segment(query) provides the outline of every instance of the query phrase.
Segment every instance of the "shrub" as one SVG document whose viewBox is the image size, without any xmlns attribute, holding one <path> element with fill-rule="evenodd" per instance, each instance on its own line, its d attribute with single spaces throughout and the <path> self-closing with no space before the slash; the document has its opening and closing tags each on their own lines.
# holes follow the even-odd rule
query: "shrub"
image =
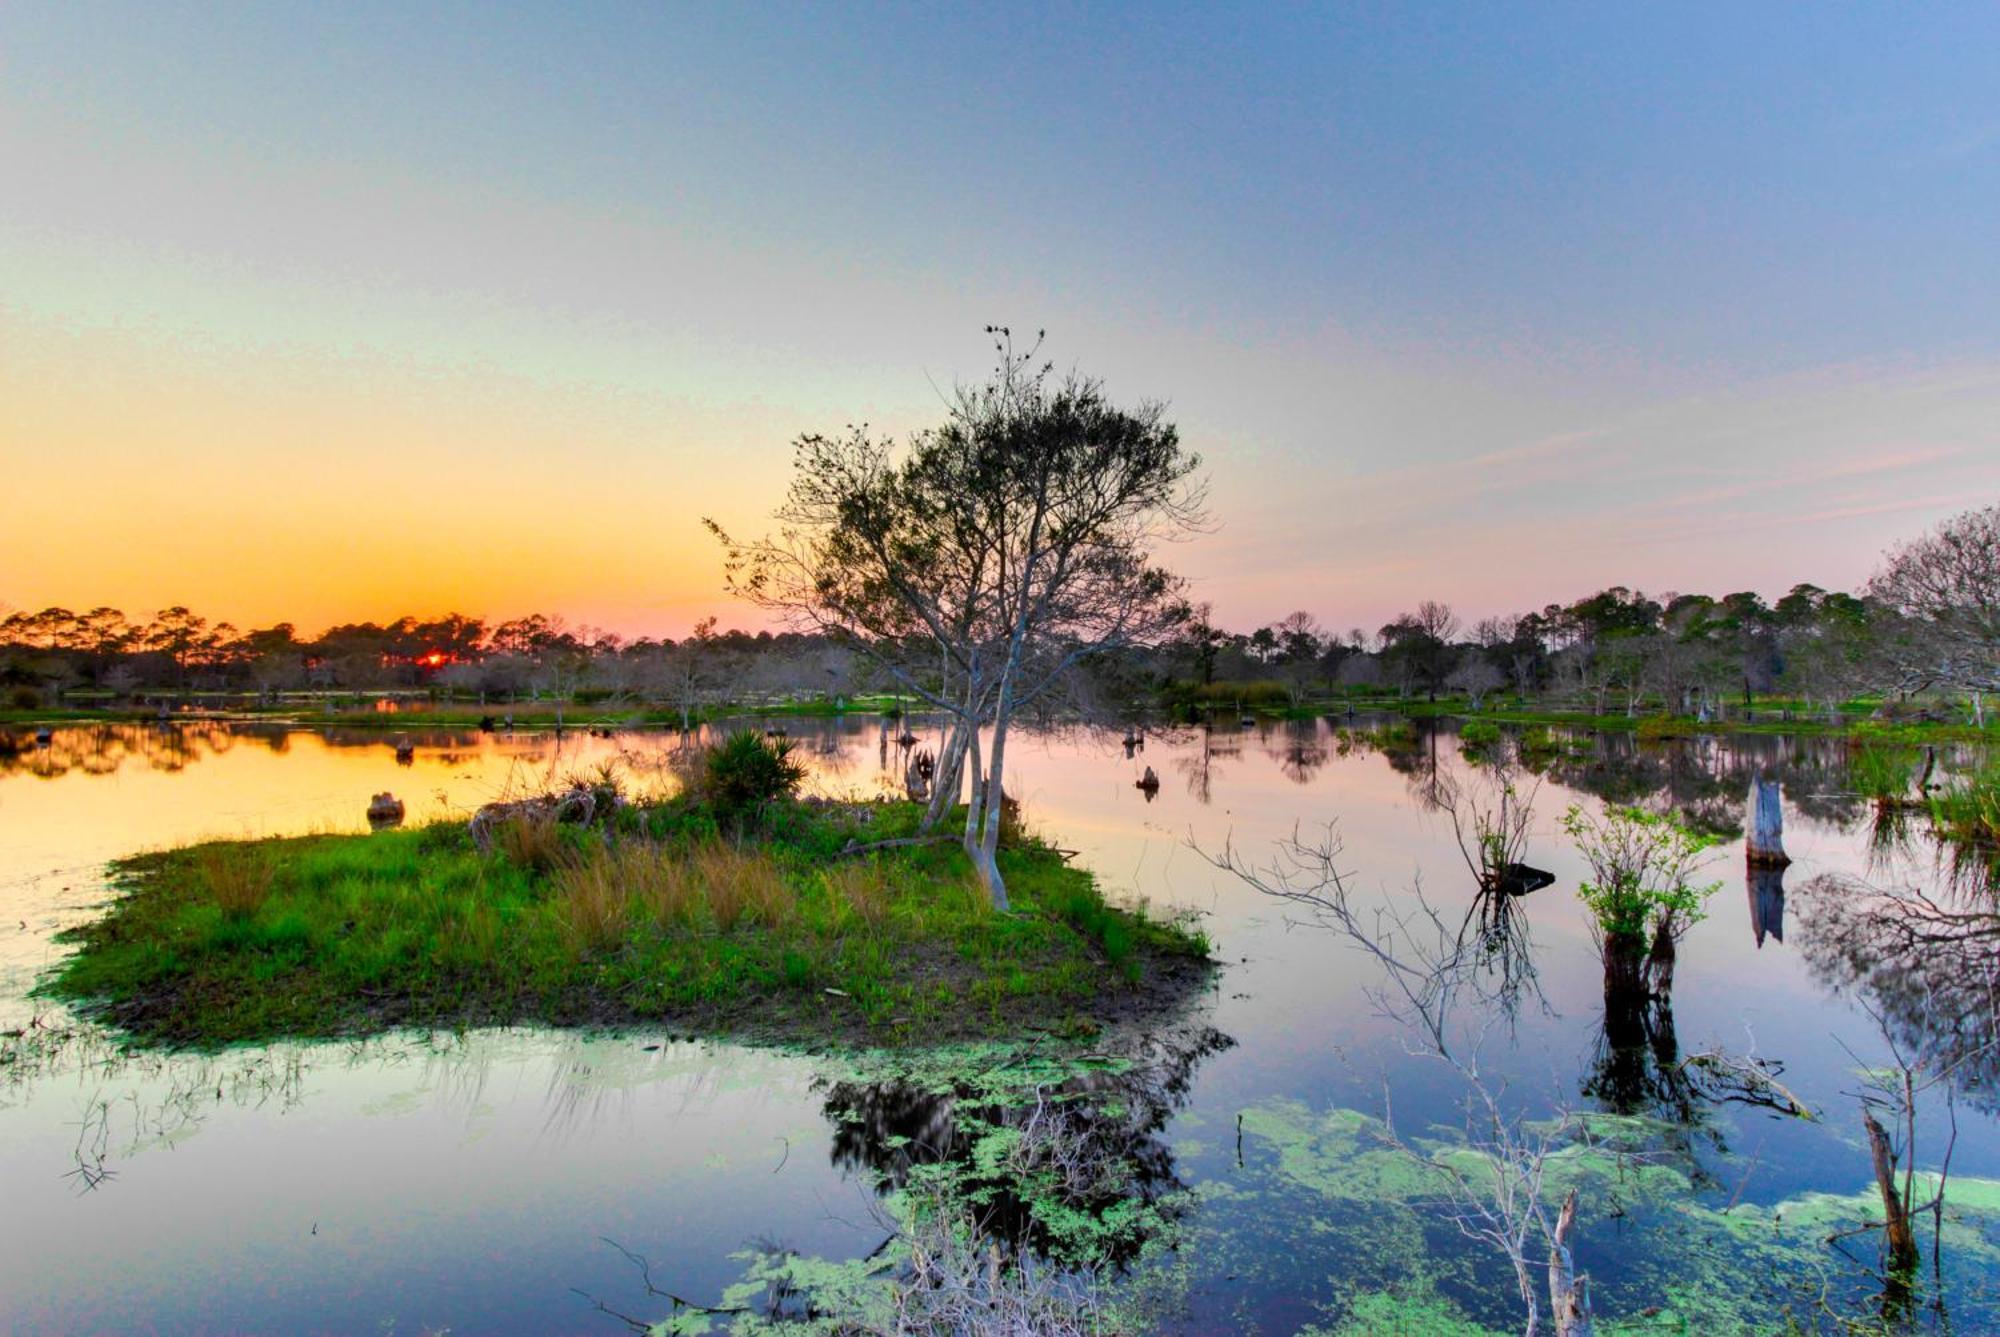
<svg viewBox="0 0 2000 1337">
<path fill-rule="evenodd" d="M 1718 882 L 1697 886 L 1690 881 L 1705 852 L 1718 842 L 1714 838 L 1696 833 L 1670 817 L 1634 807 L 1609 807 L 1600 820 L 1572 805 L 1561 822 L 1592 869 L 1593 880 L 1580 885 L 1579 896 L 1592 913 L 1600 933 L 1609 943 L 1634 944 L 1670 942 L 1704 916 L 1705 901 L 1722 885 Z"/>
<path fill-rule="evenodd" d="M 1460 749 L 1470 756 L 1482 755 L 1492 750 L 1501 740 L 1501 728 L 1491 720 L 1475 719 L 1465 722 L 1460 731 Z"/>
<path fill-rule="evenodd" d="M 755 732 L 735 732 L 705 752 L 692 779 L 696 798 L 722 819 L 739 826 L 760 816 L 767 807 L 794 798 L 806 775 L 806 767 L 794 758 L 795 745 L 787 738 L 768 739 Z"/>
<path fill-rule="evenodd" d="M 8 703 L 11 708 L 17 710 L 34 710 L 42 707 L 43 701 L 41 693 L 31 686 L 21 685 L 13 688 L 8 695 Z"/>
<path fill-rule="evenodd" d="M 272 861 L 261 850 L 217 845 L 203 846 L 195 852 L 196 866 L 215 903 L 228 919 L 247 919 L 261 909 L 269 894 L 275 871 Z"/>
</svg>

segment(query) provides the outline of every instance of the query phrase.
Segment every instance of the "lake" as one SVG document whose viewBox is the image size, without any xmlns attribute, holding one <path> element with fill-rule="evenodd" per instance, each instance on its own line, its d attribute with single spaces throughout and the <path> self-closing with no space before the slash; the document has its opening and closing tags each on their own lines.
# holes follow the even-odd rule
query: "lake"
<svg viewBox="0 0 2000 1337">
<path fill-rule="evenodd" d="M 0 1326 L 12 1331 L 613 1332 L 670 1315 L 664 1291 L 712 1305 L 768 1243 L 828 1261 L 865 1257 L 884 1241 L 877 1176 L 896 1176 L 910 1130 L 953 1111 L 826 1058 L 646 1033 L 588 1035 L 524 1029 L 238 1049 L 211 1055 L 126 1054 L 27 993 L 65 949 L 52 938 L 104 902 L 106 859 L 205 837 L 364 830 L 369 795 L 393 790 L 420 822 L 612 764 L 642 787 L 663 779 L 676 734 L 414 732 L 408 765 L 382 730 L 214 724 L 69 727 L 0 761 L 0 1027 L 24 1031 L 0 1076 Z M 1870 1177 L 1857 1092 L 1897 1044 L 1974 1055 L 1922 1101 L 1919 1163 L 1944 1154 L 1973 1207 L 2000 1205 L 2000 1135 L 1977 1052 L 1992 1027 L 1857 953 L 1834 874 L 1922 890 L 1958 907 L 1984 896 L 1916 829 L 1895 840 L 1847 782 L 1843 742 L 1763 736 L 1674 740 L 1579 736 L 1519 775 L 1518 800 L 1533 804 L 1528 860 L 1556 880 L 1519 901 L 1534 984 L 1482 1026 L 1481 1067 L 1512 1108 L 1596 1115 L 1594 1159 L 1563 1163 L 1582 1193 L 1579 1256 L 1602 1316 L 1706 1312 L 1696 1291 L 1733 1292 L 1729 1323 L 1828 1329 L 1852 1313 L 1965 1332 L 2000 1331 L 1988 1265 L 2000 1254 L 1999 1216 L 1968 1214 L 1947 1238 L 1945 1311 L 1881 1300 L 1873 1234 L 1826 1246 L 1839 1221 L 1858 1225 Z M 1422 728 L 1413 741 L 1326 719 L 1160 730 L 1131 752 L 1111 732 L 1048 727 L 1009 745 L 1010 782 L 1032 827 L 1092 869 L 1110 892 L 1199 912 L 1224 964 L 1212 991 L 1164 1037 L 1143 1082 L 1120 1094 L 1120 1138 L 1149 1200 L 1170 1205 L 1178 1251 L 1122 1254 L 1124 1285 L 1151 1293 L 1161 1325 L 1188 1331 L 1382 1330 L 1381 1293 L 1393 1293 L 1410 1332 L 1517 1326 L 1513 1274 L 1380 1139 L 1383 1115 L 1413 1148 L 1449 1144 L 1467 1087 L 1378 1005 L 1379 966 L 1339 934 L 1216 869 L 1197 849 L 1265 859 L 1285 837 L 1337 828 L 1350 889 L 1367 903 L 1409 911 L 1421 894 L 1455 923 L 1474 896 L 1440 789 L 1475 794 L 1493 771 L 1462 754 L 1455 732 Z M 1635 1038 L 1606 1035 L 1602 966 L 1577 887 L 1588 871 L 1558 822 L 1570 804 L 1646 801 L 1711 829 L 1738 829 L 1753 776 L 1781 780 L 1790 868 L 1779 878 L 1749 876 L 1739 838 L 1718 845 L 1703 876 L 1722 885 L 1679 949 L 1672 1009 Z M 880 719 L 787 721 L 825 795 L 894 793 L 904 755 Z M 1796 1119 L 1681 1060 L 1708 1053 L 1762 1060 L 1819 1120 Z M 1134 784 L 1147 765 L 1161 776 L 1157 795 Z"/>
</svg>

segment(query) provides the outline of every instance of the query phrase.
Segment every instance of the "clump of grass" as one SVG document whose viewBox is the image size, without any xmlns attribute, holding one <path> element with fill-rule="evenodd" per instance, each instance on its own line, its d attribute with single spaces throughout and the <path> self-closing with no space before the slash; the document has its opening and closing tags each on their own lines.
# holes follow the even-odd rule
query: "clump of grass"
<svg viewBox="0 0 2000 1337">
<path fill-rule="evenodd" d="M 267 901 L 275 875 L 275 866 L 266 853 L 254 847 L 215 844 L 200 847 L 193 856 L 198 872 L 213 901 L 227 919 L 243 919 L 255 915 Z"/>
<path fill-rule="evenodd" d="M 715 926 L 727 933 L 746 920 L 772 928 L 790 921 L 797 908 L 797 896 L 769 854 L 717 841 L 697 849 L 690 861 L 701 883 L 704 902 Z"/>
<path fill-rule="evenodd" d="M 610 865 L 631 899 L 660 928 L 689 928 L 698 922 L 704 905 L 701 884 L 687 860 L 661 845 L 645 841 L 625 841 L 609 848 L 602 857 Z"/>
<path fill-rule="evenodd" d="M 1848 765 L 1849 776 L 1857 792 L 1874 802 L 1879 809 L 1899 806 L 1908 797 L 1917 754 L 1906 748 L 1865 746 L 1851 750 Z"/>
<path fill-rule="evenodd" d="M 843 863 L 827 870 L 823 876 L 828 891 L 858 919 L 873 928 L 880 928 L 888 917 L 890 904 L 890 887 L 887 873 L 878 859 Z"/>
<path fill-rule="evenodd" d="M 573 950 L 581 954 L 599 953 L 613 949 L 623 941 L 630 927 L 634 900 L 633 886 L 624 874 L 638 862 L 619 853 L 601 852 L 560 867 L 553 875 L 554 899 L 562 929 Z"/>
<path fill-rule="evenodd" d="M 493 848 L 510 863 L 527 871 L 545 874 L 575 863 L 575 852 L 564 836 L 560 822 L 552 811 L 515 816 L 497 825 L 493 832 Z"/>
<path fill-rule="evenodd" d="M 1939 834 L 1953 841 L 1990 844 L 2000 842 L 2000 759 L 1990 759 L 1978 770 L 1962 776 L 1958 782 L 1936 791 L 1930 797 L 1930 811 L 1933 824 Z"/>
</svg>

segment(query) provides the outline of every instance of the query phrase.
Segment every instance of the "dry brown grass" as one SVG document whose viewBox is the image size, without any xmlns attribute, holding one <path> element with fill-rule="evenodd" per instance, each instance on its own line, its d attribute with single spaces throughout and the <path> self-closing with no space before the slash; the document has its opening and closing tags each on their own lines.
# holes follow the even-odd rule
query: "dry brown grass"
<svg viewBox="0 0 2000 1337">
<path fill-rule="evenodd" d="M 631 902 L 662 927 L 693 925 L 699 918 L 703 902 L 701 884 L 686 860 L 679 858 L 656 845 L 644 842 L 623 842 L 605 851 L 599 858 L 624 888 Z"/>
<path fill-rule="evenodd" d="M 517 816 L 499 824 L 493 830 L 493 846 L 503 857 L 520 867 L 537 872 L 546 873 L 574 865 L 577 861 L 571 848 L 564 839 L 555 815 L 551 813 Z"/>
<path fill-rule="evenodd" d="M 614 853 L 608 852 L 563 866 L 554 875 L 555 899 L 564 932 L 574 950 L 581 952 L 602 952 L 621 944 L 631 923 L 633 896 L 620 871 L 624 860 Z"/>
<path fill-rule="evenodd" d="M 268 898 L 276 869 L 269 857 L 259 850 L 212 845 L 200 848 L 195 855 L 197 867 L 215 902 L 225 915 L 234 918 L 243 918 L 255 914 Z"/>
<path fill-rule="evenodd" d="M 783 877 L 776 863 L 767 855 L 718 841 L 699 848 L 689 860 L 701 884 L 705 903 L 716 927 L 728 932 L 745 920 L 768 926 L 778 926 L 790 921 L 796 911 L 796 894 Z"/>
</svg>

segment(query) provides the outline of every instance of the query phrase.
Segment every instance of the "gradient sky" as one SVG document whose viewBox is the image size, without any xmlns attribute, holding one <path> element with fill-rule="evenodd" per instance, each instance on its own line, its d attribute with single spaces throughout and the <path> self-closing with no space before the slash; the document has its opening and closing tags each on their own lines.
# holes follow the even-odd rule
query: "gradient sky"
<svg viewBox="0 0 2000 1337">
<path fill-rule="evenodd" d="M 1105 378 L 1115 398 L 1161 397 L 1211 468 L 1217 530 L 1172 555 L 1228 624 L 1247 626 L 1304 606 L 1334 626 L 1374 626 L 1426 596 L 1477 617 L 1629 583 L 1653 591 L 1858 585 L 1886 544 L 2000 493 L 2000 8 L 1986 6 L 1500 5 L 779 9 L 775 7 L 15 3 L 0 8 L 0 604 L 150 609 L 181 601 L 240 624 L 539 609 L 626 631 L 679 633 L 705 611 L 740 624 L 700 515 L 754 532 L 783 492 L 794 435 L 859 420 L 902 432 L 938 417 L 940 387 L 986 370 L 985 323 L 1048 328 L 1052 355 Z"/>
</svg>

